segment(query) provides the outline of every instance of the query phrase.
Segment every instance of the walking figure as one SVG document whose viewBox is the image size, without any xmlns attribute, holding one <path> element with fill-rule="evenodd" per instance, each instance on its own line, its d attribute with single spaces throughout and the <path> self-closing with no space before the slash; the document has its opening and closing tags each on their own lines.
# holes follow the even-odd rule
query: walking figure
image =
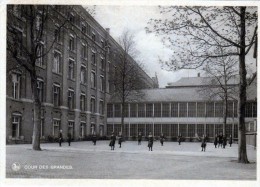
<svg viewBox="0 0 260 187">
<path fill-rule="evenodd" d="M 153 142 L 153 137 L 151 132 L 149 132 L 148 140 L 148 144 L 149 152 L 151 150 L 152 152 Z"/>
<path fill-rule="evenodd" d="M 232 135 L 230 135 L 229 140 L 230 148 L 232 144 Z"/>
<path fill-rule="evenodd" d="M 214 139 L 214 143 L 216 149 L 217 148 L 218 140 L 218 135 L 216 134 Z"/>
<path fill-rule="evenodd" d="M 118 139 L 118 144 L 120 145 L 119 148 L 121 148 L 122 140 L 123 139 L 122 136 L 122 132 L 119 132 Z"/>
<path fill-rule="evenodd" d="M 114 133 L 113 131 L 110 139 L 110 144 L 109 145 L 111 148 L 111 150 L 114 150 L 115 145 L 116 137 L 114 134 Z"/>
<path fill-rule="evenodd" d="M 223 143 L 223 136 L 221 132 L 220 135 L 218 137 L 218 149 L 220 145 L 222 149 Z"/>
<path fill-rule="evenodd" d="M 225 150 L 225 146 L 227 145 L 227 138 L 225 134 L 223 137 L 223 147 Z"/>
<path fill-rule="evenodd" d="M 93 145 L 96 145 L 97 138 L 95 130 L 92 135 L 92 139 Z"/>
<path fill-rule="evenodd" d="M 160 142 L 162 147 L 165 139 L 165 135 L 164 137 L 163 132 L 160 137 Z"/>
<path fill-rule="evenodd" d="M 181 145 L 182 137 L 181 133 L 180 135 L 179 133 L 178 140 L 179 145 Z"/>
<path fill-rule="evenodd" d="M 68 145 L 70 146 L 72 138 L 71 135 L 71 133 L 68 133 Z"/>
<path fill-rule="evenodd" d="M 140 131 L 138 134 L 138 145 L 141 145 L 142 135 L 142 133 Z"/>
<path fill-rule="evenodd" d="M 63 139 L 62 130 L 60 130 L 59 137 L 59 145 L 61 148 L 62 141 Z"/>
<path fill-rule="evenodd" d="M 205 152 L 206 146 L 207 138 L 203 133 L 203 137 L 201 139 L 201 144 L 202 150 L 200 150 Z"/>
</svg>

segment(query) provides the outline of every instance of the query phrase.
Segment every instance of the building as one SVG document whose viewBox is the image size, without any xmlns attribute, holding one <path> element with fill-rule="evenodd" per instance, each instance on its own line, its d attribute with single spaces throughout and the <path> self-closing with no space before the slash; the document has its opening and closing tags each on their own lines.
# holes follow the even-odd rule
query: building
<svg viewBox="0 0 260 187">
<path fill-rule="evenodd" d="M 105 29 L 81 6 L 71 6 L 53 5 L 48 7 L 49 17 L 46 28 L 44 31 L 42 45 L 39 50 L 39 53 L 44 54 L 50 47 L 55 39 L 56 41 L 49 52 L 44 57 L 37 59 L 37 88 L 42 104 L 41 137 L 42 141 L 51 141 L 57 137 L 61 128 L 66 139 L 67 133 L 71 133 L 74 140 L 79 140 L 84 139 L 95 131 L 100 136 L 106 135 L 106 125 L 107 117 L 106 113 L 107 99 L 113 90 L 109 82 L 111 70 L 115 63 L 109 59 L 109 48 L 121 48 L 109 34 L 109 29 Z M 7 70 L 6 117 L 6 137 L 7 143 L 28 143 L 32 141 L 33 123 L 33 103 L 30 79 L 29 73 L 22 67 L 17 68 L 16 62 L 8 55 L 7 58 Z M 18 34 L 23 45 L 28 45 L 28 39 L 30 36 L 27 28 L 28 20 L 24 17 L 29 5 L 7 5 L 7 25 L 16 30 L 16 38 Z M 140 73 L 145 77 L 144 82 L 145 88 L 154 88 L 154 82 L 145 72 L 140 70 Z M 59 28 L 65 21 L 69 22 L 59 32 Z M 41 24 L 40 18 L 36 17 L 37 25 Z M 21 53 L 19 58 L 24 58 L 24 54 Z M 9 37 L 9 31 L 6 36 Z"/>
<path fill-rule="evenodd" d="M 180 134 L 189 141 L 196 139 L 196 135 L 201 136 L 205 134 L 212 139 L 215 135 L 223 131 L 223 104 L 221 98 L 215 98 L 214 100 L 210 100 L 201 94 L 200 89 L 203 87 L 213 85 L 206 85 L 207 80 L 211 78 L 197 76 L 199 77 L 185 77 L 173 83 L 169 83 L 167 88 L 151 89 L 144 89 L 143 92 L 145 96 L 137 101 L 128 103 L 127 115 L 125 119 L 125 133 L 128 138 L 137 137 L 138 132 L 142 132 L 143 136 L 148 136 L 149 131 L 155 136 L 159 136 L 162 132 L 168 139 L 175 139 Z M 256 131 L 257 108 L 257 104 L 256 100 L 257 96 L 256 85 L 256 78 L 254 78 L 253 83 L 250 84 L 247 90 L 247 101 L 245 115 L 245 120 L 247 124 L 247 128 L 251 127 L 251 131 Z M 121 109 L 121 105 L 116 99 L 108 102 L 107 111 L 107 133 L 109 134 L 113 131 L 117 134 L 121 129 L 120 123 Z M 226 131 L 226 136 L 231 134 L 235 141 L 238 137 L 237 101 L 235 100 L 228 100 L 228 109 Z M 236 86 L 237 88 L 238 83 L 237 79 L 231 79 L 228 86 Z"/>
</svg>

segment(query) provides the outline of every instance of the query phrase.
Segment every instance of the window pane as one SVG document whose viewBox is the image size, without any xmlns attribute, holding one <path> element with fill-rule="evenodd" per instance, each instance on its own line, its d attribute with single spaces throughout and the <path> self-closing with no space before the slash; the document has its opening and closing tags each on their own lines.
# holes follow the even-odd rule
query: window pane
<svg viewBox="0 0 260 187">
<path fill-rule="evenodd" d="M 178 103 L 171 103 L 171 117 L 178 117 Z"/>
<path fill-rule="evenodd" d="M 185 102 L 181 103 L 179 103 L 180 110 L 179 113 L 179 117 L 187 117 L 187 103 Z"/>
<path fill-rule="evenodd" d="M 196 117 L 196 103 L 188 103 L 188 117 Z"/>
<path fill-rule="evenodd" d="M 197 117 L 205 117 L 205 103 L 198 102 L 197 105 Z"/>
</svg>

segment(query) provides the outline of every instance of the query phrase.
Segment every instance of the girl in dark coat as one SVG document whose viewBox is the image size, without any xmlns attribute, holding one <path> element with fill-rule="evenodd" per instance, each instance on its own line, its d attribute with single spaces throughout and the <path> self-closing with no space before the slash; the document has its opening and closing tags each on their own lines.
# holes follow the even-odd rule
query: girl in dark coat
<svg viewBox="0 0 260 187">
<path fill-rule="evenodd" d="M 217 148 L 218 141 L 218 137 L 216 133 L 214 140 L 215 149 L 216 148 Z"/>
<path fill-rule="evenodd" d="M 218 148 L 220 145 L 222 149 L 223 143 L 223 137 L 222 132 L 218 137 Z"/>
<path fill-rule="evenodd" d="M 72 137 L 71 139 L 71 133 L 68 133 L 68 144 L 70 147 L 71 141 Z"/>
<path fill-rule="evenodd" d="M 63 140 L 63 137 L 62 130 L 60 130 L 59 137 L 59 144 L 60 148 Z"/>
<path fill-rule="evenodd" d="M 118 136 L 118 144 L 120 145 L 119 148 L 121 148 L 122 140 L 122 133 L 120 132 Z"/>
<path fill-rule="evenodd" d="M 178 142 L 180 146 L 181 144 L 182 137 L 181 133 L 178 137 Z"/>
<path fill-rule="evenodd" d="M 223 147 L 225 150 L 225 146 L 227 145 L 227 138 L 225 134 L 223 137 Z"/>
<path fill-rule="evenodd" d="M 205 153 L 206 146 L 207 138 L 204 134 L 203 137 L 201 139 L 201 144 L 202 150 L 200 151 L 203 151 L 203 149 Z"/>
<path fill-rule="evenodd" d="M 139 131 L 138 138 L 138 145 L 141 145 L 142 135 L 141 131 L 140 133 Z"/>
<path fill-rule="evenodd" d="M 165 139 L 165 138 L 163 134 L 163 132 L 160 137 L 160 142 L 162 147 Z"/>
<path fill-rule="evenodd" d="M 232 144 L 232 135 L 230 135 L 229 140 L 230 148 Z"/>
<path fill-rule="evenodd" d="M 92 137 L 93 146 L 94 145 L 96 145 L 97 137 L 95 132 L 94 130 Z"/>
<path fill-rule="evenodd" d="M 153 137 L 151 132 L 149 132 L 148 140 L 148 144 L 149 152 L 151 150 L 152 152 L 153 142 Z"/>
<path fill-rule="evenodd" d="M 114 132 L 113 132 L 110 139 L 110 144 L 109 145 L 111 148 L 111 150 L 114 150 L 115 145 L 116 137 L 114 134 Z"/>
</svg>

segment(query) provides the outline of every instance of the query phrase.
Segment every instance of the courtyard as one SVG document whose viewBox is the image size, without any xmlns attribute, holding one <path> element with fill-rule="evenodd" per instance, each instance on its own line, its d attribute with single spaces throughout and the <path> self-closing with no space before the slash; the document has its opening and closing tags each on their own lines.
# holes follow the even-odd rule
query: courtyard
<svg viewBox="0 0 260 187">
<path fill-rule="evenodd" d="M 163 147 L 159 141 L 154 142 L 153 151 L 148 151 L 147 142 L 143 141 L 141 145 L 137 145 L 137 141 L 125 141 L 120 149 L 117 143 L 114 151 L 110 150 L 109 141 L 97 141 L 96 147 L 89 141 L 73 142 L 70 148 L 65 141 L 60 148 L 58 143 L 46 143 L 41 145 L 42 151 L 33 151 L 30 144 L 10 145 L 6 145 L 6 178 L 33 178 L 92 179 L 170 179 L 178 179 L 182 180 L 186 179 L 199 180 L 256 180 L 256 151 L 253 147 L 248 146 L 247 151 L 250 164 L 240 164 L 236 162 L 238 149 L 237 144 L 233 144 L 232 147 L 227 146 L 225 149 L 221 148 L 215 148 L 211 142 L 207 144 L 206 152 L 201 152 L 200 142 L 184 142 L 180 145 L 176 142 L 165 142 Z"/>
</svg>

